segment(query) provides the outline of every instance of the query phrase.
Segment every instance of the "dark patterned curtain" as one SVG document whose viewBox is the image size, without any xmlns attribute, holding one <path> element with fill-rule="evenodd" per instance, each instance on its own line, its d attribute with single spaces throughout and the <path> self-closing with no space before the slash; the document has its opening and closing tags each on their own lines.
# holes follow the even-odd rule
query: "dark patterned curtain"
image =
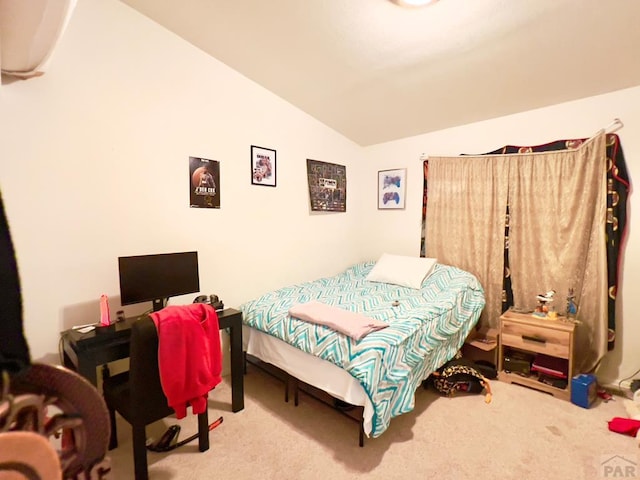
<svg viewBox="0 0 640 480">
<path fill-rule="evenodd" d="M 619 275 L 619 260 L 626 231 L 627 215 L 626 210 L 630 184 L 623 152 L 618 135 L 612 134 L 606 134 L 606 151 L 608 164 L 607 175 L 607 221 L 605 229 L 607 250 L 608 291 L 608 350 L 613 349 L 615 344 L 615 334 L 616 300 Z M 491 155 L 555 151 L 576 148 L 588 139 L 574 139 L 570 140 L 560 140 L 537 146 L 513 146 L 509 145 L 483 155 Z M 509 265 L 509 212 L 507 206 L 506 217 L 504 267 L 504 276 L 502 302 L 504 312 L 513 304 L 513 295 L 511 284 Z M 421 257 L 426 255 L 425 237 L 426 213 L 428 194 L 428 160 L 425 160 L 423 166 L 424 179 L 423 190 Z"/>
</svg>

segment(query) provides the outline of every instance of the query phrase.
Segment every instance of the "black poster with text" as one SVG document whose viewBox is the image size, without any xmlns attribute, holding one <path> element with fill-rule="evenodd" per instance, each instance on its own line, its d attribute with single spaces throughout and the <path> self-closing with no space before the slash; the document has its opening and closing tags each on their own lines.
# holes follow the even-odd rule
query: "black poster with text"
<svg viewBox="0 0 640 480">
<path fill-rule="evenodd" d="M 307 170 L 308 184 L 311 207 L 311 211 L 319 211 L 342 212 L 346 212 L 346 166 L 309 159 L 307 159 Z"/>
<path fill-rule="evenodd" d="M 195 157 L 189 157 L 189 174 L 190 196 L 190 208 L 220 208 L 220 170 L 218 161 Z"/>
</svg>

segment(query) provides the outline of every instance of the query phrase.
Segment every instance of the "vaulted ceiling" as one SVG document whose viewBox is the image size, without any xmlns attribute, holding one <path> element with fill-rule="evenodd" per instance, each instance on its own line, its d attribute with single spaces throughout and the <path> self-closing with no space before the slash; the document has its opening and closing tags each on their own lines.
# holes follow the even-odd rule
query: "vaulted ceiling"
<svg viewBox="0 0 640 480">
<path fill-rule="evenodd" d="M 442 0 L 423 8 L 403 8 L 387 0 L 120 0 L 360 145 L 374 144 L 640 85 L 640 0 Z"/>
</svg>

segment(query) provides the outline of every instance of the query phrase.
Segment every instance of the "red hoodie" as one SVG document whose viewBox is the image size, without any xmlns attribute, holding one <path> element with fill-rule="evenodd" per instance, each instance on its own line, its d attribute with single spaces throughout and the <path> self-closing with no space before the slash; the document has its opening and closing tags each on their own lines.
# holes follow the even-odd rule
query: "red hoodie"
<svg viewBox="0 0 640 480">
<path fill-rule="evenodd" d="M 161 383 L 169 404 L 174 410 L 178 419 L 185 418 L 188 404 L 192 405 L 193 414 L 203 413 L 207 407 L 208 392 L 221 382 L 222 356 L 218 318 L 215 309 L 209 305 L 199 303 L 180 306 L 169 306 L 150 315 L 156 326 L 158 332 L 159 346 L 158 360 Z"/>
</svg>

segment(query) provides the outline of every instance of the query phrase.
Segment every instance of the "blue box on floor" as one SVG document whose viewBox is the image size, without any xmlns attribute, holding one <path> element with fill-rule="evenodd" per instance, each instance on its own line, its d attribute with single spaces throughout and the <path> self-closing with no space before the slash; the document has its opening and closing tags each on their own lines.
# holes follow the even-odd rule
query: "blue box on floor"
<svg viewBox="0 0 640 480">
<path fill-rule="evenodd" d="M 571 402 L 584 408 L 589 408 L 591 404 L 595 401 L 597 393 L 596 391 L 597 385 L 596 380 L 596 376 L 591 374 L 580 374 L 573 377 L 571 383 Z"/>
</svg>

